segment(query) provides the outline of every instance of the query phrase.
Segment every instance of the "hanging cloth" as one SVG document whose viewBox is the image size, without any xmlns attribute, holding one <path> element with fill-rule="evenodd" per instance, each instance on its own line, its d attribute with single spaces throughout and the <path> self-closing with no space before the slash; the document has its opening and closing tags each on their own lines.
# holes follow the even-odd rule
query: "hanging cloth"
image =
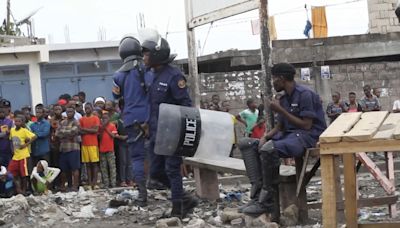
<svg viewBox="0 0 400 228">
<path fill-rule="evenodd" d="M 277 34 L 275 24 L 275 20 L 274 16 L 270 16 L 268 20 L 268 25 L 270 40 L 276 40 L 277 38 Z M 252 34 L 255 35 L 259 35 L 260 33 L 260 26 L 259 19 L 255 19 L 257 20 L 251 20 Z"/>
<path fill-rule="evenodd" d="M 325 6 L 321 6 L 323 7 L 313 7 L 312 10 L 312 20 L 313 32 L 314 38 L 324 38 L 328 36 L 328 28 L 327 23 Z"/>
</svg>

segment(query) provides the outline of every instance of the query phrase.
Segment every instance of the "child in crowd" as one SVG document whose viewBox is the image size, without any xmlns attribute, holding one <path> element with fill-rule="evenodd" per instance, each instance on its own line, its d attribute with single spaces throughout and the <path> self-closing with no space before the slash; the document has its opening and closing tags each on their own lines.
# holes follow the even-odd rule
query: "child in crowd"
<svg viewBox="0 0 400 228">
<path fill-rule="evenodd" d="M 14 190 L 13 177 L 11 173 L 7 172 L 7 169 L 3 166 L 1 166 L 0 169 L 0 198 L 9 198 L 14 194 Z"/>
<path fill-rule="evenodd" d="M 119 161 L 118 165 L 120 180 L 121 181 L 120 186 L 122 187 L 133 186 L 132 175 L 132 169 L 131 154 L 128 148 L 128 144 L 127 141 L 128 137 L 127 132 L 123 124 L 125 123 L 123 121 L 122 116 L 118 119 L 117 124 L 117 130 L 118 134 L 115 137 L 116 141 L 118 144 L 118 153 Z"/>
<path fill-rule="evenodd" d="M 96 108 L 100 108 L 101 110 L 105 110 L 105 105 L 106 101 L 104 97 L 97 97 L 94 101 L 94 107 Z"/>
<path fill-rule="evenodd" d="M 245 110 L 239 113 L 236 117 L 239 122 L 243 123 L 246 127 L 246 136 L 251 137 L 252 130 L 255 125 L 256 125 L 259 113 L 258 108 L 257 110 L 257 105 L 255 100 L 250 98 L 250 99 L 247 100 L 247 103 L 248 109 Z"/>
<path fill-rule="evenodd" d="M 33 169 L 31 176 L 31 180 L 32 188 L 36 193 L 47 193 L 48 189 L 52 188 L 50 187 L 51 184 L 56 178 L 60 173 L 60 169 L 51 167 L 48 167 L 48 162 L 44 160 L 40 160 L 37 164 Z"/>
<path fill-rule="evenodd" d="M 327 107 L 326 113 L 330 120 L 330 123 L 332 123 L 338 116 L 344 112 L 346 112 L 346 107 L 345 103 L 340 101 L 341 95 L 340 97 L 340 93 L 336 92 L 335 91 L 332 95 L 332 102 L 329 103 Z"/>
<path fill-rule="evenodd" d="M 106 110 L 109 114 L 110 118 L 110 122 L 116 124 L 120 116 L 119 113 L 116 112 L 116 108 L 115 107 L 116 105 L 114 101 L 110 100 L 108 100 L 107 102 L 106 100 L 105 107 L 105 112 Z"/>
<path fill-rule="evenodd" d="M 30 156 L 30 153 L 28 148 L 33 141 L 37 138 L 35 134 L 31 132 L 27 129 L 22 126 L 25 121 L 25 116 L 19 115 L 14 118 L 15 123 L 15 127 L 11 129 L 10 134 L 10 139 L 12 140 L 13 148 L 13 156 L 11 161 L 9 164 L 8 169 L 12 174 L 14 178 L 14 182 L 16 189 L 17 194 L 25 194 L 26 192 L 28 172 L 28 163 L 27 161 Z"/>
<path fill-rule="evenodd" d="M 258 116 L 256 125 L 254 126 L 252 130 L 251 137 L 254 138 L 261 139 L 265 133 L 266 129 L 266 124 L 264 116 L 264 105 L 262 104 L 260 104 L 258 108 Z"/>
<path fill-rule="evenodd" d="M 117 133 L 117 130 L 114 124 L 110 123 L 110 116 L 108 112 L 102 116 L 102 124 L 100 132 L 100 161 L 101 171 L 103 182 L 104 187 L 107 188 L 109 187 L 111 182 L 111 187 L 116 187 L 116 169 L 114 149 L 114 138 Z"/>
<path fill-rule="evenodd" d="M 13 121 L 5 116 L 7 116 L 7 108 L 2 105 L 0 100 L 0 165 L 7 167 L 12 157 L 11 144 L 9 137 L 10 131 L 13 125 Z"/>
<path fill-rule="evenodd" d="M 65 184 L 67 180 L 67 176 L 69 173 L 72 178 L 72 190 L 77 191 L 79 186 L 79 180 L 80 158 L 80 133 L 79 124 L 74 117 L 75 113 L 75 109 L 72 105 L 66 109 L 67 119 L 63 120 L 60 125 L 56 132 L 56 137 L 60 138 L 60 145 L 59 166 L 62 172 L 61 175 L 61 179 L 60 190 L 65 192 Z"/>
<path fill-rule="evenodd" d="M 85 188 L 89 189 L 99 189 L 99 186 L 97 185 L 98 165 L 99 159 L 98 136 L 97 138 L 100 125 L 100 119 L 96 116 L 92 114 L 93 110 L 93 107 L 91 103 L 86 103 L 85 107 L 85 111 L 86 115 L 79 120 L 80 124 L 80 129 L 82 137 L 82 162 L 86 164 L 87 173 L 89 185 Z"/>
<path fill-rule="evenodd" d="M 62 113 L 63 111 L 61 105 L 57 104 L 56 103 L 53 107 L 53 114 L 50 120 L 51 129 L 50 144 L 50 166 L 55 167 L 59 167 L 59 153 L 60 141 L 58 137 L 56 135 L 56 131 L 60 125 L 61 121 L 63 120 L 62 117 Z"/>
</svg>

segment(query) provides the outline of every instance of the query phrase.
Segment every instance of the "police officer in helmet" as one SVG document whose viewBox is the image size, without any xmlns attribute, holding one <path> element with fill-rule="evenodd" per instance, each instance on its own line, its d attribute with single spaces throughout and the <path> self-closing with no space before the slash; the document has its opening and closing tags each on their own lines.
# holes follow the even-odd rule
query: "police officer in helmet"
<svg viewBox="0 0 400 228">
<path fill-rule="evenodd" d="M 197 200 L 185 193 L 183 187 L 181 172 L 182 157 L 178 156 L 163 156 L 154 154 L 154 148 L 157 129 L 159 110 L 159 105 L 163 103 L 187 106 L 191 106 L 192 102 L 189 96 L 185 78 L 180 70 L 170 64 L 177 55 L 170 55 L 170 48 L 168 42 L 162 38 L 155 31 L 156 36 L 143 38 L 142 43 L 142 48 L 144 59 L 144 63 L 149 69 L 146 73 L 153 75 L 154 79 L 149 92 L 150 96 L 150 119 L 149 123 L 150 129 L 150 149 L 149 153 L 150 163 L 150 179 L 148 184 L 148 188 L 162 188 L 162 185 L 170 186 L 171 190 L 172 207 L 171 217 L 185 217 L 187 213 L 197 205 Z"/>
<path fill-rule="evenodd" d="M 135 181 L 138 185 L 139 195 L 135 203 L 144 207 L 147 203 L 147 197 L 146 178 L 144 172 L 144 161 L 145 157 L 144 142 L 148 132 L 149 110 L 150 112 L 148 89 L 151 83 L 151 75 L 145 78 L 145 71 L 143 63 L 141 43 L 132 36 L 126 36 L 121 41 L 119 47 L 119 52 L 120 56 L 123 61 L 123 65 L 114 75 L 113 95 L 115 99 L 119 99 L 119 102 L 123 102 L 122 108 L 123 118 L 122 120 L 128 134 L 128 138 L 127 142 L 129 146 L 129 151 L 133 165 L 133 173 Z"/>
</svg>

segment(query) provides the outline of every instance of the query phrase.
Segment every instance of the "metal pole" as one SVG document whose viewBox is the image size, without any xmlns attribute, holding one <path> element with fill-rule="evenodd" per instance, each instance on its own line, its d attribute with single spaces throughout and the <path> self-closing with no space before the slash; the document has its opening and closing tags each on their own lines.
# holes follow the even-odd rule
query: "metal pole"
<svg viewBox="0 0 400 228">
<path fill-rule="evenodd" d="M 194 28 L 189 28 L 189 23 L 192 18 L 192 0 L 185 0 L 186 24 L 187 43 L 188 49 L 188 73 L 189 77 L 188 79 L 190 83 L 190 89 L 191 87 L 190 93 L 192 100 L 194 100 L 195 107 L 199 108 L 200 106 L 200 97 L 199 80 L 198 75 L 197 54 L 197 50 L 195 36 Z"/>
<path fill-rule="evenodd" d="M 6 24 L 6 35 L 11 35 L 10 32 L 10 24 L 11 26 L 10 22 L 11 24 L 10 17 L 11 11 L 10 6 L 11 8 L 10 4 L 10 0 L 7 0 L 7 17 L 6 21 L 7 19 Z"/>
<path fill-rule="evenodd" d="M 272 86 L 272 80 L 270 68 L 270 59 L 271 51 L 269 31 L 268 24 L 268 0 L 260 0 L 259 13 L 260 29 L 261 51 L 261 60 L 262 72 L 265 77 L 265 99 L 273 99 Z M 274 116 L 272 110 L 265 106 L 267 126 L 269 132 L 274 126 Z"/>
</svg>

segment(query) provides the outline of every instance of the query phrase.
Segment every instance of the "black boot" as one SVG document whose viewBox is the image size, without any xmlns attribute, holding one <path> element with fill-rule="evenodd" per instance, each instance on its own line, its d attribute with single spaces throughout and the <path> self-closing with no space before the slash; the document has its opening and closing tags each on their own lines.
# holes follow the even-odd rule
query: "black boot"
<svg viewBox="0 0 400 228">
<path fill-rule="evenodd" d="M 181 219 L 185 218 L 187 214 L 192 212 L 193 208 L 194 208 L 198 205 L 198 201 L 194 197 L 187 195 L 186 195 L 180 200 L 172 201 L 172 209 L 170 217 L 177 217 Z"/>
<path fill-rule="evenodd" d="M 147 205 L 147 195 L 146 180 L 144 180 L 137 183 L 139 193 L 137 198 L 134 203 L 139 206 L 142 207 L 148 206 Z"/>
<path fill-rule="evenodd" d="M 264 144 L 260 151 L 262 159 L 262 174 L 263 186 L 259 198 L 258 202 L 254 205 L 247 208 L 242 212 L 249 215 L 258 216 L 264 213 L 272 213 L 278 220 L 280 215 L 279 200 L 279 191 L 278 187 L 279 181 L 279 170 L 280 160 L 279 156 L 278 151 L 275 150 L 271 141 Z"/>
<path fill-rule="evenodd" d="M 150 190 L 166 190 L 170 188 L 170 185 L 168 176 L 165 174 L 160 174 L 158 175 L 152 175 L 149 179 L 147 183 L 147 188 Z"/>
<path fill-rule="evenodd" d="M 238 207 L 238 213 L 242 213 L 244 209 L 254 204 L 258 201 L 259 196 L 262 186 L 262 175 L 261 162 L 260 157 L 258 151 L 258 146 L 255 139 L 248 138 L 244 138 L 239 141 L 238 145 L 242 155 L 246 169 L 247 175 L 249 179 L 251 184 L 250 197 L 251 200 L 245 205 Z"/>
</svg>

